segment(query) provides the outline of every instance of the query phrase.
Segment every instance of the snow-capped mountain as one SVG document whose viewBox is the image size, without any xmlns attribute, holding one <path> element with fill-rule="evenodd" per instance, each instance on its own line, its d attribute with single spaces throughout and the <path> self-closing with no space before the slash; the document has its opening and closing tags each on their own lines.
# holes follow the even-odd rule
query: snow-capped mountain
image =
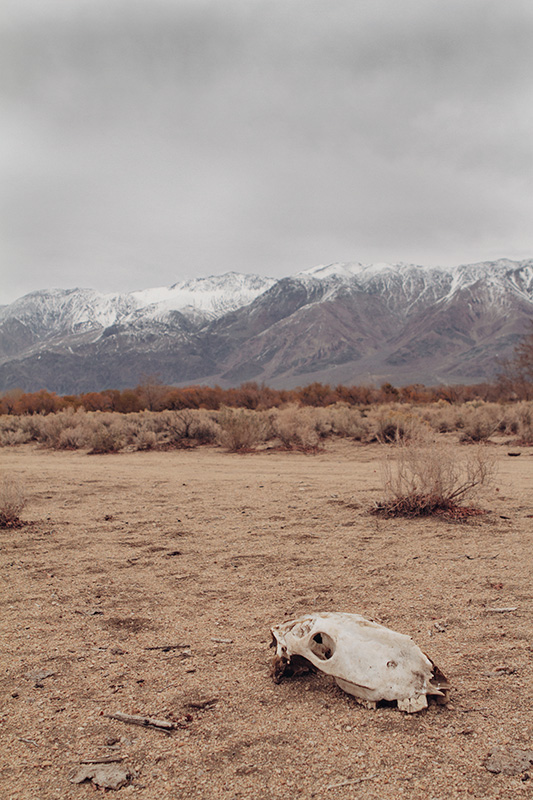
<svg viewBox="0 0 533 800">
<path fill-rule="evenodd" d="M 101 336 L 103 331 L 119 324 L 123 329 L 168 320 L 171 325 L 174 310 L 197 323 L 204 323 L 248 304 L 273 284 L 275 280 L 255 275 L 243 275 L 231 272 L 224 275 L 187 281 L 169 286 L 136 291 L 124 294 L 103 294 L 90 289 L 75 289 L 69 290 L 53 289 L 33 292 L 0 309 L 0 361 L 5 353 L 13 354 L 25 351 L 28 346 L 36 345 L 39 349 L 44 342 L 72 336 L 95 341 Z"/>
<path fill-rule="evenodd" d="M 497 359 L 508 355 L 533 318 L 533 260 L 517 262 L 503 260 L 441 269 L 405 264 L 379 264 L 340 263 L 320 265 L 280 280 L 232 273 L 121 294 L 102 294 L 89 289 L 37 291 L 0 309 L 0 388 L 35 390 L 43 387 L 63 393 L 133 386 L 146 374 L 157 374 L 164 383 L 218 382 L 226 386 L 253 379 L 279 386 L 291 386 L 317 380 L 338 383 L 384 382 L 434 384 L 491 380 L 497 369 Z"/>
</svg>

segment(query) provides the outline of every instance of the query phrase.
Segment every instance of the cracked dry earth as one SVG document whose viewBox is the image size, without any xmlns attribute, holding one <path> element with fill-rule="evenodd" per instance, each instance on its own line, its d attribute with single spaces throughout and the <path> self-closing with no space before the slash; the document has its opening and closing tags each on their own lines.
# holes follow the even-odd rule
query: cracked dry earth
<svg viewBox="0 0 533 800">
<path fill-rule="evenodd" d="M 316 455 L 267 452 L 240 456 L 213 449 L 92 456 L 76 452 L 50 452 L 24 446 L 1 451 L 2 469 L 25 483 L 30 500 L 23 517 L 33 523 L 18 530 L 0 530 L 2 591 L 0 796 L 7 800 L 93 798 L 95 785 L 69 781 L 84 761 L 112 760 L 133 776 L 119 795 L 146 799 L 343 798 L 521 798 L 532 794 L 533 772 L 509 775 L 487 772 L 484 762 L 492 747 L 531 749 L 533 728 L 532 679 L 532 449 L 522 448 L 521 458 L 508 458 L 506 445 L 497 445 L 498 489 L 481 501 L 489 513 L 465 523 L 435 520 L 382 520 L 369 515 L 368 507 L 381 496 L 380 447 L 339 441 Z M 354 611 L 409 635 L 441 667 L 453 685 L 451 704 L 409 716 L 389 707 L 367 710 L 336 687 L 331 678 L 309 675 L 274 685 L 269 676 L 271 625 L 310 611 Z M 106 716 L 120 711 L 180 723 L 173 732 L 134 726 Z"/>
</svg>

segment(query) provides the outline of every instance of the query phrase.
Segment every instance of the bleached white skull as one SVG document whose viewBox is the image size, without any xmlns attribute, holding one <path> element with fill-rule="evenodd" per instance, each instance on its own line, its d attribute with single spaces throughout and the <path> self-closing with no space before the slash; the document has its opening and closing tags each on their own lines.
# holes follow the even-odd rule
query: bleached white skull
<svg viewBox="0 0 533 800">
<path fill-rule="evenodd" d="M 339 687 L 356 698 L 365 706 L 375 708 L 378 701 L 396 701 L 398 708 L 409 713 L 419 711 L 427 707 L 427 696 L 432 694 L 439 703 L 447 703 L 449 685 L 445 677 L 409 636 L 396 632 L 356 614 L 331 612 L 311 614 L 272 627 L 272 646 L 276 648 L 272 669 L 273 678 L 278 684 L 284 676 L 292 676 L 303 670 L 314 668 L 334 677 Z"/>
</svg>

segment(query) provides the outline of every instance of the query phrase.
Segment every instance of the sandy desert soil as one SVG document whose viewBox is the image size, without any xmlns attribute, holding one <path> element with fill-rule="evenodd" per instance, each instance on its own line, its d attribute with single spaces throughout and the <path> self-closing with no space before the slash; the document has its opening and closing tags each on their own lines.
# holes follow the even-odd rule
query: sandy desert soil
<svg viewBox="0 0 533 800">
<path fill-rule="evenodd" d="M 23 517 L 34 522 L 20 530 L 0 530 L 2 602 L 1 679 L 2 688 L 0 797 L 8 799 L 93 798 L 93 783 L 72 784 L 68 778 L 83 760 L 114 757 L 136 776 L 118 792 L 125 797 L 166 799 L 323 798 L 523 798 L 532 793 L 533 771 L 512 776 L 488 772 L 483 763 L 492 746 L 531 748 L 533 735 L 532 603 L 533 449 L 523 448 L 520 458 L 510 458 L 504 445 L 498 446 L 498 489 L 483 501 L 490 513 L 464 524 L 442 520 L 382 520 L 368 514 L 368 507 L 381 496 L 380 447 L 339 441 L 317 455 L 270 453 L 232 455 L 215 448 L 96 456 L 75 452 L 51 452 L 24 446 L 1 451 L 2 469 L 24 481 L 30 500 Z M 365 709 L 335 686 L 330 678 L 311 675 L 274 685 L 269 676 L 271 625 L 301 614 L 321 610 L 355 611 L 411 636 L 446 673 L 453 685 L 451 704 L 408 716 L 394 708 Z M 105 716 L 114 711 L 180 721 L 184 726 L 171 733 L 129 725 Z M 164 651 L 166 644 L 188 646 Z"/>
</svg>

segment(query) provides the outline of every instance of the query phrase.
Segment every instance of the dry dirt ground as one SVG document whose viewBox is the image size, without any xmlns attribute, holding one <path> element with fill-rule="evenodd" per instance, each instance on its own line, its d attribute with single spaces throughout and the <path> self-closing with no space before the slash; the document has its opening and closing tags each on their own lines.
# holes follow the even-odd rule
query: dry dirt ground
<svg viewBox="0 0 533 800">
<path fill-rule="evenodd" d="M 24 482 L 30 499 L 23 516 L 33 523 L 21 529 L 0 531 L 2 596 L 0 797 L 13 799 L 92 798 L 98 791 L 92 783 L 73 784 L 69 779 L 83 761 L 113 757 L 135 777 L 118 792 L 125 797 L 169 799 L 372 798 L 521 798 L 532 794 L 533 772 L 510 776 L 488 772 L 483 762 L 493 746 L 531 748 L 533 735 L 532 678 L 532 497 L 533 449 L 523 448 L 519 458 L 508 457 L 506 445 L 498 445 L 498 489 L 483 501 L 491 513 L 462 524 L 443 520 L 380 520 L 368 514 L 368 507 L 381 495 L 380 447 L 339 441 L 317 455 L 270 453 L 234 455 L 216 448 L 94 456 L 76 452 L 48 452 L 28 445 L 1 451 L 2 470 Z M 411 636 L 443 670 L 453 685 L 451 704 L 408 716 L 394 708 L 364 709 L 325 677 L 311 675 L 274 685 L 270 677 L 269 627 L 285 619 L 318 610 L 355 611 Z M 117 712 L 181 721 L 183 726 L 171 733 L 134 726 L 105 716 Z"/>
</svg>

